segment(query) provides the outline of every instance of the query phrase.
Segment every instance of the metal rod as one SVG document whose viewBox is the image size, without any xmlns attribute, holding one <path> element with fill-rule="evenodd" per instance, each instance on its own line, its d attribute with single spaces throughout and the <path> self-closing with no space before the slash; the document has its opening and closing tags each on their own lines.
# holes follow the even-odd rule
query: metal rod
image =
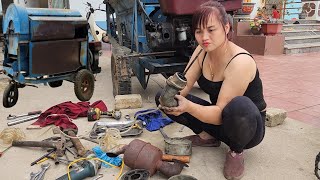
<svg viewBox="0 0 320 180">
<path fill-rule="evenodd" d="M 138 9 L 137 5 L 138 7 L 137 1 L 139 0 L 135 0 L 135 9 L 134 7 L 135 18 L 134 16 L 135 20 L 134 24 L 135 26 L 135 38 L 136 52 L 139 52 L 139 43 L 138 38 L 139 34 L 138 27 L 138 15 L 137 10 L 138 12 L 137 8 Z"/>
<path fill-rule="evenodd" d="M 53 149 L 51 150 L 47 153 L 39 158 L 33 162 L 32 161 L 31 166 L 35 165 L 36 164 L 41 160 L 47 157 L 55 151 L 57 149 Z"/>
<path fill-rule="evenodd" d="M 17 119 L 23 117 L 34 115 L 41 114 L 42 111 L 31 111 L 33 112 L 29 112 L 25 114 L 17 115 L 13 115 L 9 114 L 7 118 L 7 120 L 12 120 Z"/>
<path fill-rule="evenodd" d="M 158 52 L 146 53 L 142 53 L 130 55 L 126 55 L 120 57 L 122 58 L 133 57 L 140 57 L 153 55 L 157 55 L 172 54 L 176 52 L 177 51 L 164 51 L 162 52 Z"/>
<path fill-rule="evenodd" d="M 139 0 L 137 0 L 141 8 L 148 20 L 152 23 L 153 23 L 153 22 L 149 16 L 148 15 L 143 6 L 141 1 Z"/>
<path fill-rule="evenodd" d="M 41 115 L 39 114 L 29 117 L 25 118 L 21 118 L 17 120 L 13 121 L 13 120 L 7 123 L 8 126 L 11 126 L 22 123 L 36 119 Z"/>
</svg>

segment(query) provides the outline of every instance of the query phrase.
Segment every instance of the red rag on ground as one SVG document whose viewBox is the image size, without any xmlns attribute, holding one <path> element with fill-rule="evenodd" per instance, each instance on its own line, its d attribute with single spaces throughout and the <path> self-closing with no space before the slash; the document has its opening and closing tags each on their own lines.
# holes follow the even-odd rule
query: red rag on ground
<svg viewBox="0 0 320 180">
<path fill-rule="evenodd" d="M 62 128 L 63 129 L 78 129 L 76 125 L 67 118 L 75 119 L 79 117 L 87 117 L 87 112 L 90 107 L 94 108 L 98 108 L 102 111 L 107 111 L 107 107 L 103 101 L 99 100 L 90 105 L 90 103 L 88 102 L 83 102 L 73 103 L 70 101 L 59 104 L 52 107 L 45 111 L 45 112 L 41 113 L 37 121 L 32 124 L 33 125 L 38 125 L 42 127 L 53 124 Z M 52 114 L 57 114 L 58 115 L 54 115 Z M 68 117 L 64 116 L 67 115 Z M 48 116 L 52 115 L 54 116 Z"/>
</svg>

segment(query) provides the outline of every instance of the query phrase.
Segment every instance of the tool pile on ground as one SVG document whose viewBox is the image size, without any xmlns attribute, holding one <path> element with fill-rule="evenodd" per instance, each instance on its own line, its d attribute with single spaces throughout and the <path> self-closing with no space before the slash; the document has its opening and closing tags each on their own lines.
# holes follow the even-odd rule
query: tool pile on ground
<svg viewBox="0 0 320 180">
<path fill-rule="evenodd" d="M 167 124 L 159 124 L 159 119 L 167 118 L 157 109 L 149 109 L 137 111 L 133 119 L 128 114 L 122 115 L 122 110 L 108 110 L 103 101 L 98 101 L 91 104 L 84 102 L 75 103 L 69 102 L 65 102 L 54 106 L 44 111 L 39 110 L 19 115 L 9 114 L 7 118 L 7 126 L 14 126 L 23 123 L 30 123 L 26 130 L 35 130 L 50 126 L 44 133 L 48 134 L 53 133 L 51 137 L 37 141 L 26 139 L 25 132 L 19 128 L 9 127 L 3 130 L 0 135 L 0 139 L 1 147 L 7 147 L 0 153 L 0 157 L 5 153 L 11 153 L 7 149 L 18 148 L 33 148 L 35 152 L 39 152 L 39 158 L 30 162 L 30 166 L 39 166 L 39 171 L 30 172 L 30 179 L 35 180 L 45 179 L 46 172 L 55 169 L 49 167 L 58 166 L 66 166 L 67 170 L 65 174 L 57 174 L 56 180 L 79 180 L 91 177 L 98 179 L 103 177 L 103 172 L 108 170 L 107 168 L 114 167 L 119 168 L 119 173 L 115 179 L 147 179 L 158 171 L 168 178 L 180 174 L 183 168 L 189 166 L 185 163 L 190 163 L 191 149 L 191 144 L 178 138 L 170 138 L 163 132 L 162 128 L 171 122 L 167 119 Z M 143 129 L 146 125 L 154 131 L 160 129 L 164 135 L 165 147 L 165 153 L 155 146 L 136 138 L 139 134 L 143 133 Z M 94 121 L 91 131 L 83 135 L 78 134 L 80 128 L 73 122 L 79 117 L 86 117 L 88 122 Z M 134 139 L 129 143 L 120 145 L 121 139 L 126 137 L 133 137 Z M 82 140 L 90 141 L 94 146 L 90 147 L 86 147 L 82 144 Z M 124 166 L 128 166 L 131 170 L 127 172 L 123 172 Z"/>
</svg>

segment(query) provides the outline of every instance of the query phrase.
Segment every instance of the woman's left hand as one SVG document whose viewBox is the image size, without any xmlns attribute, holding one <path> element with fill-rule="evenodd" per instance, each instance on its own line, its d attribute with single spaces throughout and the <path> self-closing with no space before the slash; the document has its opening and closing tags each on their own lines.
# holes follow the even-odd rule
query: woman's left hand
<svg viewBox="0 0 320 180">
<path fill-rule="evenodd" d="M 184 97 L 180 95 L 175 95 L 175 98 L 178 102 L 178 106 L 176 107 L 166 107 L 159 105 L 159 108 L 163 110 L 166 114 L 170 114 L 176 116 L 178 116 L 182 114 L 183 113 L 187 112 L 188 107 L 189 109 L 189 103 L 191 102 Z"/>
</svg>

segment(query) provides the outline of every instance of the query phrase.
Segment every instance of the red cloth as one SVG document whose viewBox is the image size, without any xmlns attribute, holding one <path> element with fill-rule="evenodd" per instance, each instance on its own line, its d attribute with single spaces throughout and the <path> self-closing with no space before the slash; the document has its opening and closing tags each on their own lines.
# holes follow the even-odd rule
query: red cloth
<svg viewBox="0 0 320 180">
<path fill-rule="evenodd" d="M 272 17 L 275 19 L 280 19 L 280 15 L 279 11 L 278 11 L 274 9 L 272 13 Z"/>
<path fill-rule="evenodd" d="M 66 117 L 65 115 L 72 119 L 75 119 L 79 117 L 87 117 L 87 112 L 90 107 L 97 108 L 98 108 L 102 111 L 107 111 L 107 107 L 103 101 L 99 100 L 90 105 L 90 103 L 88 102 L 79 102 L 75 104 L 70 101 L 59 104 L 52 107 L 45 111 L 45 112 L 41 113 L 37 121 L 32 124 L 33 125 L 40 125 L 40 127 L 42 127 L 53 124 L 62 128 L 63 129 L 77 129 L 77 126 Z M 58 114 L 53 116 L 49 116 L 49 115 Z"/>
</svg>

